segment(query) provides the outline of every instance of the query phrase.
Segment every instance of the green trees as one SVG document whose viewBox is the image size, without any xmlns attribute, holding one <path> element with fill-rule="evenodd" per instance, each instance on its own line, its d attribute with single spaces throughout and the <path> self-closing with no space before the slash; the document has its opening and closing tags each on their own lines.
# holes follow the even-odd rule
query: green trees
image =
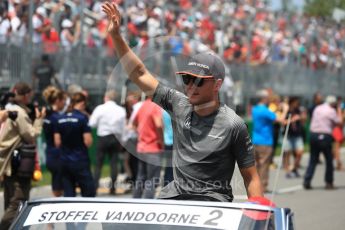
<svg viewBox="0 0 345 230">
<path fill-rule="evenodd" d="M 331 16 L 334 8 L 340 8 L 345 10 L 345 0 L 305 0 L 305 3 L 304 12 L 308 15 L 312 16 L 327 17 Z"/>
</svg>

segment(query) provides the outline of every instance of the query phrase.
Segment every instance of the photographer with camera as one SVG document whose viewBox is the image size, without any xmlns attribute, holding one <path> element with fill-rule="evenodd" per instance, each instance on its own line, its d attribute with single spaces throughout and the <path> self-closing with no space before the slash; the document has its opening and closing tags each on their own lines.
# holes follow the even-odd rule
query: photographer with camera
<svg viewBox="0 0 345 230">
<path fill-rule="evenodd" d="M 6 119 L 3 125 L 0 135 L 0 177 L 3 181 L 4 189 L 5 212 L 0 223 L 0 229 L 8 229 L 17 214 L 20 203 L 29 199 L 29 197 L 31 186 L 31 181 L 35 167 L 36 148 L 35 143 L 36 137 L 41 133 L 43 120 L 45 116 L 45 107 L 40 112 L 38 108 L 35 109 L 36 116 L 34 122 L 28 117 L 29 112 L 28 105 L 31 101 L 32 97 L 32 88 L 26 83 L 20 82 L 14 85 L 13 91 L 15 95 L 14 100 L 15 104 L 6 109 L 17 113 L 16 119 Z"/>
<path fill-rule="evenodd" d="M 15 94 L 11 92 L 7 92 L 3 94 L 2 94 L 0 98 L 0 126 L 1 128 L 1 124 L 6 121 L 7 118 L 14 120 L 17 118 L 17 112 L 15 111 L 9 111 L 6 107 L 6 105 L 11 104 L 12 104 L 13 100 L 15 96 Z"/>
</svg>

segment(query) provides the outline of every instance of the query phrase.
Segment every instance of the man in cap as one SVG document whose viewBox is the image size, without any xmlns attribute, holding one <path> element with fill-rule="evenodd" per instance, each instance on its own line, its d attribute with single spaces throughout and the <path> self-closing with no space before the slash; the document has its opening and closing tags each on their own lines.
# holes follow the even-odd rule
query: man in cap
<svg viewBox="0 0 345 230">
<path fill-rule="evenodd" d="M 323 152 L 326 162 L 325 184 L 326 183 L 325 189 L 334 189 L 333 181 L 334 177 L 332 147 L 333 140 L 332 133 L 333 129 L 336 125 L 340 125 L 343 121 L 342 112 L 340 108 L 337 109 L 337 100 L 335 96 L 329 95 L 323 104 L 317 106 L 314 110 L 312 116 L 310 127 L 310 158 L 307 170 L 304 179 L 303 185 L 305 189 L 312 189 L 311 183 L 319 157 L 320 152 Z"/>
<path fill-rule="evenodd" d="M 171 199 L 186 199 L 220 201 L 232 201 L 233 197 L 230 184 L 236 161 L 243 177 L 248 197 L 263 196 L 259 177 L 256 170 L 252 144 L 247 131 L 247 127 L 243 120 L 231 109 L 220 103 L 218 93 L 225 75 L 224 65 L 218 57 L 210 53 L 204 53 L 196 55 L 189 61 L 185 70 L 177 73 L 182 79 L 185 85 L 186 95 L 160 84 L 146 68 L 142 62 L 127 45 L 120 33 L 121 16 L 115 4 L 107 2 L 102 6 L 110 21 L 108 31 L 112 37 L 116 52 L 120 56 L 120 61 L 131 81 L 135 83 L 147 94 L 153 94 L 153 101 L 161 106 L 171 115 L 174 134 L 173 154 L 174 180 L 161 190 L 160 198 Z"/>
</svg>

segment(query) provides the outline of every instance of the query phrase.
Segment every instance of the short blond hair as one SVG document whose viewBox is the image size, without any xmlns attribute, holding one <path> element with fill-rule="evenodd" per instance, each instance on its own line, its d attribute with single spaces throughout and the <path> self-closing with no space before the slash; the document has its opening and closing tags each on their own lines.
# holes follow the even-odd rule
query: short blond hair
<svg viewBox="0 0 345 230">
<path fill-rule="evenodd" d="M 58 100 L 64 99 L 65 95 L 65 93 L 61 90 L 54 86 L 47 86 L 49 87 L 45 88 L 42 94 L 43 97 L 46 102 L 51 105 L 55 103 Z"/>
</svg>

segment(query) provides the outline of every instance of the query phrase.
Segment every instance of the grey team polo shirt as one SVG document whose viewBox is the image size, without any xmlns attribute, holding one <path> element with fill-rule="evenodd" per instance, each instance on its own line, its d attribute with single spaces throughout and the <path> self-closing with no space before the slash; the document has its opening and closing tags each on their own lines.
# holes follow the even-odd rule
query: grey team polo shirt
<svg viewBox="0 0 345 230">
<path fill-rule="evenodd" d="M 230 185 L 236 162 L 240 168 L 247 168 L 255 165 L 255 161 L 253 151 L 253 147 L 248 133 L 246 124 L 234 111 L 225 105 L 221 105 L 218 110 L 207 116 L 200 117 L 195 113 L 187 97 L 183 94 L 174 89 L 169 88 L 159 84 L 153 96 L 153 101 L 159 105 L 171 115 L 174 136 L 173 149 L 173 169 L 174 181 L 163 188 L 159 198 L 166 199 L 172 199 L 180 197 L 203 195 L 218 201 L 233 201 L 232 189 Z"/>
</svg>

